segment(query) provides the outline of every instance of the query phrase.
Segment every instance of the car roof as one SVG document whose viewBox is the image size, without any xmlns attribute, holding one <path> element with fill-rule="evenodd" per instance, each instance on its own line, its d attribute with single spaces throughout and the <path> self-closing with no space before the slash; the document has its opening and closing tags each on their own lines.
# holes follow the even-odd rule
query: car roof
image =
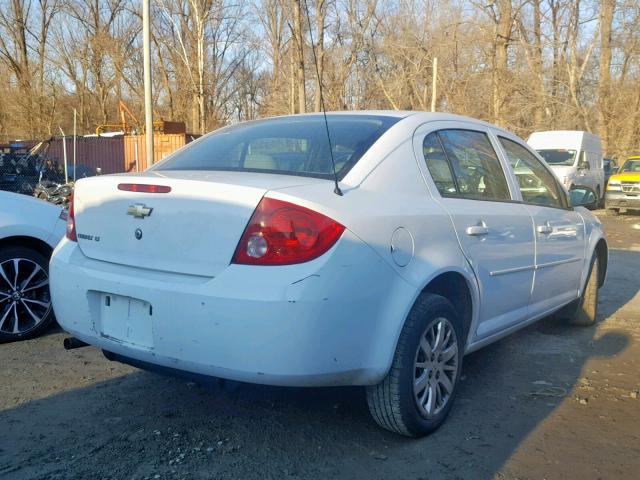
<svg viewBox="0 0 640 480">
<path fill-rule="evenodd" d="M 396 118 L 401 120 L 406 119 L 410 119 L 412 123 L 417 124 L 440 121 L 451 121 L 472 123 L 497 130 L 511 136 L 515 135 L 514 133 L 485 121 L 470 117 L 448 113 L 405 110 L 353 110 L 351 111 L 326 111 L 327 116 L 349 115 L 350 116 L 383 116 Z M 309 112 L 309 113 L 285 115 L 270 117 L 266 117 L 258 120 L 267 120 L 270 118 L 295 118 L 321 115 L 323 112 Z"/>
<path fill-rule="evenodd" d="M 473 118 L 454 114 L 438 112 L 430 112 L 407 110 L 348 110 L 344 111 L 326 111 L 327 116 L 343 115 L 358 116 L 358 115 L 367 116 L 382 116 L 393 117 L 401 119 L 409 117 L 421 117 L 425 122 L 430 121 L 464 121 L 478 123 L 500 129 L 500 128 L 487 122 Z M 264 118 L 272 118 L 300 117 L 321 115 L 323 112 L 308 112 L 308 113 L 284 115 Z"/>
</svg>

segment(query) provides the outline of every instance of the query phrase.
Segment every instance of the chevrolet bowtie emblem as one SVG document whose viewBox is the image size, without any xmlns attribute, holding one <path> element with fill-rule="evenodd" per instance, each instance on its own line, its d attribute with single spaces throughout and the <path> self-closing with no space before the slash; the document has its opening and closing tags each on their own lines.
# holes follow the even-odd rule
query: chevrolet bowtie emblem
<svg viewBox="0 0 640 480">
<path fill-rule="evenodd" d="M 128 207 L 127 211 L 127 215 L 131 215 L 135 218 L 139 218 L 143 219 L 143 218 L 151 215 L 153 208 L 148 207 L 143 204 L 135 204 Z"/>
</svg>

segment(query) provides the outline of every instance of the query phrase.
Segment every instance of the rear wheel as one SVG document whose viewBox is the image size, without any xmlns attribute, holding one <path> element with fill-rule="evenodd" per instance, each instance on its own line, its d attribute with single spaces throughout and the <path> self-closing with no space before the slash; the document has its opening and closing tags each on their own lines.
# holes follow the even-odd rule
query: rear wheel
<svg viewBox="0 0 640 480">
<path fill-rule="evenodd" d="M 461 370 L 463 354 L 462 328 L 453 305 L 444 297 L 432 294 L 422 294 L 416 302 L 407 319 L 400 336 L 390 371 L 381 383 L 367 388 L 367 399 L 370 411 L 376 422 L 383 428 L 403 435 L 416 437 L 425 435 L 435 430 L 443 423 L 453 403 Z"/>
<path fill-rule="evenodd" d="M 583 293 L 579 300 L 575 311 L 569 322 L 575 325 L 588 326 L 595 324 L 597 317 L 597 310 L 599 286 L 599 273 L 600 265 L 597 253 L 592 260 L 589 276 Z"/>
<path fill-rule="evenodd" d="M 48 259 L 38 251 L 24 247 L 8 247 L 0 252 L 0 342 L 4 342 L 29 338 L 38 335 L 49 325 L 53 317 L 49 290 Z"/>
</svg>

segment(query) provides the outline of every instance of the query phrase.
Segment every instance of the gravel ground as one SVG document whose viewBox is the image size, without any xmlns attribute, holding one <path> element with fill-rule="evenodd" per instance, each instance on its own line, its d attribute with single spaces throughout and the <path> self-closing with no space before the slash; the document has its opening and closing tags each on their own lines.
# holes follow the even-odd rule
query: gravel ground
<svg viewBox="0 0 640 480">
<path fill-rule="evenodd" d="M 202 385 L 142 371 L 106 360 L 97 349 L 87 348 L 66 352 L 62 347 L 63 333 L 58 330 L 33 341 L 0 345 L 0 477 L 7 479 L 270 479 L 342 478 L 371 479 L 484 479 L 638 478 L 640 463 L 640 217 L 628 215 L 613 218 L 600 211 L 612 246 L 608 282 L 601 291 L 600 322 L 593 328 L 575 328 L 546 319 L 465 358 L 460 394 L 447 422 L 438 432 L 421 440 L 409 440 L 378 429 L 369 417 L 362 388 L 297 389 L 268 387 L 217 381 Z"/>
</svg>

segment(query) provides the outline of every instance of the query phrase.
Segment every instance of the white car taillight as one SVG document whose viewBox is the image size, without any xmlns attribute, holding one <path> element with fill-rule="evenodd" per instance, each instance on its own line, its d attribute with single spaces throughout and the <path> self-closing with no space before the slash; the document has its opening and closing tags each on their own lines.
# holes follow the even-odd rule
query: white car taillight
<svg viewBox="0 0 640 480">
<path fill-rule="evenodd" d="M 284 201 L 268 198 L 263 198 L 254 212 L 244 232 L 236 249 L 232 262 L 237 264 L 260 265 L 286 265 L 300 263 L 312 260 L 323 254 L 331 248 L 343 233 L 345 227 L 339 223 L 326 216 L 312 210 Z"/>
<path fill-rule="evenodd" d="M 69 208 L 67 219 L 66 234 L 66 238 L 72 241 L 77 241 L 76 227 L 75 223 L 74 206 L 74 194 L 72 193 L 70 197 Z"/>
</svg>

